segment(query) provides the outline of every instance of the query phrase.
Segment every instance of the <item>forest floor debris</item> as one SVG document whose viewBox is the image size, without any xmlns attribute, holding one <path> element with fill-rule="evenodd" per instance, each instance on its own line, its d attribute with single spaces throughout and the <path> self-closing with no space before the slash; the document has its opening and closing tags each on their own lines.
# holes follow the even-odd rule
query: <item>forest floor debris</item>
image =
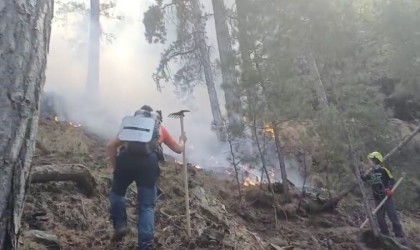
<svg viewBox="0 0 420 250">
<path fill-rule="evenodd" d="M 360 202 L 350 197 L 334 211 L 314 214 L 308 212 L 302 202 L 301 192 L 292 188 L 293 203 L 273 205 L 273 199 L 267 185 L 242 187 L 244 195 L 241 199 L 236 190 L 237 186 L 234 181 L 219 178 L 203 169 L 198 169 L 189 164 L 189 177 L 192 237 L 188 238 L 185 229 L 185 209 L 182 178 L 182 166 L 178 163 L 168 162 L 161 165 L 161 177 L 158 184 L 163 193 L 158 202 L 156 210 L 156 229 L 155 240 L 157 249 L 318 249 L 368 249 L 362 242 L 362 231 L 358 228 L 365 218 Z M 40 123 L 39 143 L 33 161 L 33 165 L 84 164 L 96 179 L 96 194 L 89 199 L 78 186 L 71 182 L 56 182 L 33 184 L 29 191 L 23 217 L 23 235 L 20 241 L 23 249 L 57 249 L 58 244 L 63 249 L 135 249 L 137 241 L 136 189 L 134 185 L 129 188 L 127 195 L 128 219 L 130 232 L 123 242 L 114 245 L 109 241 L 113 231 L 109 218 L 108 194 L 111 182 L 111 171 L 106 160 L 103 140 L 85 133 L 82 128 L 45 120 Z M 420 218 L 413 216 L 403 215 L 402 220 L 408 235 L 408 245 L 414 250 L 420 243 Z M 29 232 L 43 232 L 50 237 L 59 240 L 49 244 Z M 308 196 L 303 200 L 307 202 L 315 197 Z M 277 192 L 278 200 L 281 201 L 281 192 Z"/>
</svg>

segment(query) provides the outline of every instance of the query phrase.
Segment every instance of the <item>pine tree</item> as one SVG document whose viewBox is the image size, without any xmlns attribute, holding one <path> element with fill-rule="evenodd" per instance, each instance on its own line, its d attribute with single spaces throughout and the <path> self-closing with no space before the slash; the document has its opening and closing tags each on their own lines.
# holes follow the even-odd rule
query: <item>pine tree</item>
<svg viewBox="0 0 420 250">
<path fill-rule="evenodd" d="M 0 74 L 3 79 L 0 84 L 0 107 L 2 119 L 0 119 L 0 158 L 1 164 L 0 173 L 0 250 L 17 249 L 23 208 L 31 166 L 31 159 L 34 152 L 38 123 L 40 98 L 45 80 L 45 73 L 51 28 L 51 22 L 53 14 L 53 1 L 20 1 L 18 5 L 13 1 L 8 0 L 0 4 L 0 35 L 0 56 L 2 60 L 0 67 Z"/>
</svg>

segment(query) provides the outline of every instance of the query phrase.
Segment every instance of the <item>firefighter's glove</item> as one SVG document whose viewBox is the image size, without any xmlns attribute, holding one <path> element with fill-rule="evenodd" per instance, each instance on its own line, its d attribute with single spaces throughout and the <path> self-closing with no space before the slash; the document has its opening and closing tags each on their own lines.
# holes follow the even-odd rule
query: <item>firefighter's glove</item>
<svg viewBox="0 0 420 250">
<path fill-rule="evenodd" d="M 385 192 L 386 196 L 390 198 L 391 196 L 392 198 L 393 192 L 390 188 L 386 188 L 388 189 L 385 189 Z"/>
</svg>

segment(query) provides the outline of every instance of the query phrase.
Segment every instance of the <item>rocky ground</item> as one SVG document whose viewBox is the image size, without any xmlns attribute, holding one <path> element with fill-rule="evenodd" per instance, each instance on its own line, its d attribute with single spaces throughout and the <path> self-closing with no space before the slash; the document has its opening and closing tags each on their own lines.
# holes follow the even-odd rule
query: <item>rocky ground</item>
<svg viewBox="0 0 420 250">
<path fill-rule="evenodd" d="M 234 181 L 220 178 L 203 169 L 198 169 L 193 166 L 189 167 L 189 182 L 191 205 L 192 238 L 188 238 L 185 229 L 185 210 L 182 177 L 182 166 L 175 162 L 168 162 L 161 166 L 162 172 L 159 185 L 163 192 L 157 206 L 155 243 L 158 249 L 293 249 L 368 249 L 364 241 L 368 232 L 358 229 L 364 218 L 361 202 L 352 196 L 340 203 L 337 210 L 319 213 L 311 213 L 308 204 L 316 203 L 315 197 L 303 197 L 300 191 L 292 189 L 292 203 L 285 203 L 280 188 L 275 187 L 271 193 L 267 185 L 241 186 L 243 197 L 239 196 L 237 185 Z M 29 190 L 23 218 L 23 236 L 20 241 L 22 249 L 135 249 L 137 236 L 136 223 L 136 189 L 134 185 L 130 187 L 127 195 L 130 232 L 123 242 L 116 244 L 111 244 L 112 227 L 108 217 L 109 204 L 107 198 L 111 182 L 111 174 L 104 152 L 105 142 L 99 138 L 85 133 L 82 127 L 43 119 L 40 125 L 36 154 L 33 161 L 33 166 L 48 165 L 81 164 L 87 167 L 95 180 L 94 192 L 91 196 L 83 187 L 72 182 L 51 182 L 43 184 L 32 184 Z M 420 245 L 420 218 L 413 215 L 401 214 L 408 237 L 408 245 L 413 249 L 420 249 L 415 245 Z"/>
</svg>

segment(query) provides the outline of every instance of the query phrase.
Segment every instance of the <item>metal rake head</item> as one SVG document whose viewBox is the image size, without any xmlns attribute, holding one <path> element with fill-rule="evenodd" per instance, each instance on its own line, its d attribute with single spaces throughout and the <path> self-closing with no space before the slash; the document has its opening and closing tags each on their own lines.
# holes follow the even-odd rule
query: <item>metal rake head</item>
<svg viewBox="0 0 420 250">
<path fill-rule="evenodd" d="M 180 118 L 185 116 L 184 113 L 189 112 L 191 111 L 188 110 L 181 110 L 181 111 L 169 114 L 168 117 L 173 118 Z"/>
</svg>

